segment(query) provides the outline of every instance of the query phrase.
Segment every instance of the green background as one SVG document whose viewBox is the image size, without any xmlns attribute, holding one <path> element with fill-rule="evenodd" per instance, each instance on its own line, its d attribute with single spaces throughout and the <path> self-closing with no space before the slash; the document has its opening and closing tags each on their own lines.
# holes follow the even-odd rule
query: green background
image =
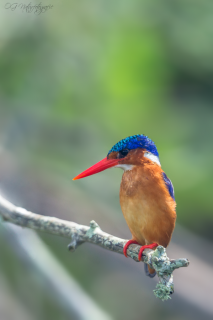
<svg viewBox="0 0 213 320">
<path fill-rule="evenodd" d="M 130 237 L 119 204 L 119 186 L 122 172 L 113 169 L 83 180 L 72 181 L 73 177 L 104 157 L 114 144 L 127 136 L 142 133 L 148 135 L 157 145 L 163 170 L 173 182 L 177 204 L 177 223 L 197 235 L 213 242 L 213 203 L 212 199 L 213 125 L 213 3 L 207 0 L 185 1 L 92 0 L 66 1 L 52 0 L 41 5 L 53 4 L 53 8 L 39 15 L 34 12 L 29 13 L 17 7 L 14 11 L 5 8 L 4 0 L 0 2 L 0 183 L 2 193 L 10 200 L 37 213 L 52 215 L 88 225 L 93 216 L 104 231 L 111 233 L 116 232 L 112 225 L 120 226 L 122 237 Z M 196 317 L 191 312 L 193 308 L 184 303 L 185 313 L 179 309 L 183 302 L 181 298 L 173 297 L 174 302 L 159 303 L 152 294 L 152 287 L 147 279 L 146 288 L 141 287 L 141 291 L 134 287 L 143 274 L 128 279 L 128 273 L 134 273 L 134 262 L 123 279 L 119 275 L 124 273 L 122 263 L 116 266 L 115 255 L 107 253 L 106 265 L 99 265 L 99 258 L 106 254 L 87 245 L 72 256 L 65 249 L 68 241 L 46 235 L 41 236 L 68 270 L 81 284 L 89 295 L 116 319 L 141 319 L 140 315 L 144 305 L 146 319 L 186 319 Z M 20 286 L 15 279 L 23 277 L 22 283 L 33 281 L 29 270 L 25 279 L 18 257 L 14 256 L 13 249 L 6 244 L 1 246 L 2 263 L 1 270 L 2 276 L 35 319 L 70 319 L 61 306 L 51 300 L 51 290 L 44 293 L 37 282 L 35 291 L 20 293 Z M 123 304 L 121 292 L 116 289 L 107 297 L 113 282 L 113 276 L 129 298 L 128 306 Z M 110 277 L 101 288 L 99 283 L 94 287 L 94 280 Z M 34 302 L 41 294 L 41 290 L 43 295 L 42 302 L 37 308 Z"/>
</svg>

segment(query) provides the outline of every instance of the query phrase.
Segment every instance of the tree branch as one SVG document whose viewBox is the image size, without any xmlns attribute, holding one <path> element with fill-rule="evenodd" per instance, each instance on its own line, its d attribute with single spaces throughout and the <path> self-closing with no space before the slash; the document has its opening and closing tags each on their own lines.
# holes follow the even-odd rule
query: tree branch
<svg viewBox="0 0 213 320">
<path fill-rule="evenodd" d="M 0 215 L 4 221 L 7 221 L 23 227 L 27 227 L 33 229 L 68 238 L 71 238 L 71 242 L 68 246 L 69 250 L 74 251 L 81 243 L 88 242 L 101 246 L 101 247 L 118 253 L 123 254 L 123 248 L 127 241 L 127 240 L 116 237 L 102 231 L 95 221 L 90 221 L 90 227 L 52 217 L 45 216 L 33 213 L 19 207 L 15 206 L 4 198 L 0 196 Z M 154 290 L 154 294 L 163 301 L 169 299 L 171 294 L 174 292 L 173 277 L 173 271 L 178 268 L 183 267 L 187 267 L 189 263 L 188 259 L 182 258 L 183 259 L 170 260 L 167 256 L 165 247 L 159 246 L 154 250 L 146 249 L 143 253 L 143 261 L 156 270 L 157 274 L 159 278 L 159 282 Z M 130 245 L 127 251 L 127 255 L 138 262 L 138 254 L 141 246 L 137 245 Z"/>
</svg>

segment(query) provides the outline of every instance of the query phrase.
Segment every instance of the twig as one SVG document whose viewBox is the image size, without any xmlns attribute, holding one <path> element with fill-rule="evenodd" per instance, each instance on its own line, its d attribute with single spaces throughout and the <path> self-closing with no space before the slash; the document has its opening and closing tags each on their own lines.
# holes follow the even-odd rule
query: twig
<svg viewBox="0 0 213 320">
<path fill-rule="evenodd" d="M 1 228 L 1 235 L 5 236 L 1 239 L 7 241 L 13 248 L 15 253 L 18 257 L 25 264 L 27 263 L 33 271 L 35 273 L 42 279 L 42 291 L 47 289 L 48 295 L 51 291 L 51 295 L 57 305 L 61 305 L 68 316 L 69 319 L 82 320 L 93 320 L 97 319 L 106 320 L 112 320 L 114 319 L 96 303 L 81 287 L 78 283 L 51 252 L 48 247 L 35 232 L 29 229 L 23 229 L 13 224 L 5 223 L 3 228 Z"/>
<path fill-rule="evenodd" d="M 85 242 L 89 242 L 101 246 L 101 247 L 118 253 L 123 254 L 123 248 L 127 241 L 127 240 L 116 237 L 102 231 L 95 221 L 90 221 L 90 227 L 52 217 L 45 216 L 33 213 L 19 207 L 17 207 L 0 196 L 0 215 L 4 221 L 7 221 L 23 227 L 27 227 L 33 229 L 69 238 L 71 238 L 71 242 L 68 247 L 70 251 L 74 251 L 79 245 Z M 165 247 L 159 246 L 154 250 L 146 249 L 143 253 L 143 261 L 156 270 L 157 274 L 159 278 L 159 282 L 154 290 L 154 294 L 163 301 L 169 299 L 171 294 L 174 292 L 173 277 L 173 271 L 178 268 L 183 267 L 187 267 L 189 263 L 188 259 L 183 258 L 183 259 L 170 260 L 167 256 Z M 130 245 L 127 251 L 127 255 L 138 262 L 138 254 L 141 246 L 137 245 Z"/>
</svg>

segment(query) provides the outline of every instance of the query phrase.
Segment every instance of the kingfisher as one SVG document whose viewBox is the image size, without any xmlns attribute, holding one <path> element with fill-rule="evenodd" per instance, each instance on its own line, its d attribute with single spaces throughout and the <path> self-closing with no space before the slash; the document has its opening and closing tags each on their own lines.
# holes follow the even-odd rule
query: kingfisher
<svg viewBox="0 0 213 320">
<path fill-rule="evenodd" d="M 124 170 L 120 187 L 120 203 L 123 214 L 132 235 L 132 239 L 127 242 L 123 249 L 123 253 L 127 258 L 127 250 L 130 244 L 139 244 L 141 247 L 138 256 L 140 262 L 144 249 L 148 248 L 152 249 L 160 245 L 166 248 L 170 241 L 175 226 L 176 218 L 176 204 L 174 194 L 174 189 L 171 181 L 162 169 L 157 149 L 155 143 L 146 136 L 142 134 L 137 134 L 121 140 L 112 147 L 105 158 L 76 176 L 73 180 L 80 179 L 97 173 L 112 167 L 120 168 Z M 155 270 L 144 264 L 146 275 L 152 278 L 156 274 Z"/>
</svg>

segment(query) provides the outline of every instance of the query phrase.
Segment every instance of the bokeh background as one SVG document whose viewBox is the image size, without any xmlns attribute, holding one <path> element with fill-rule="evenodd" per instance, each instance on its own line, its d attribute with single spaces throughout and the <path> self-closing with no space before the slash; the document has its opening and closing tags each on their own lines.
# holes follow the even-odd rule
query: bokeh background
<svg viewBox="0 0 213 320">
<path fill-rule="evenodd" d="M 13 10 L 5 8 L 6 1 L 0 0 L 0 193 L 14 203 L 36 213 L 53 216 L 88 225 L 90 220 L 95 219 L 104 231 L 127 239 L 131 236 L 119 206 L 119 186 L 122 174 L 121 170 L 112 169 L 79 181 L 72 181 L 73 177 L 105 156 L 110 148 L 121 139 L 133 134 L 144 133 L 154 140 L 158 148 L 162 167 L 174 184 L 177 206 L 177 226 L 168 253 L 171 258 L 190 258 L 191 266 L 174 272 L 175 292 L 171 300 L 163 303 L 155 298 L 152 291 L 157 283 L 144 275 L 143 266 L 123 257 L 88 244 L 81 246 L 74 254 L 67 251 L 68 240 L 38 232 L 42 245 L 52 256 L 51 263 L 42 258 L 40 251 L 27 234 L 24 242 L 29 248 L 24 250 L 13 230 L 0 225 L 0 320 L 27 319 L 33 320 L 54 319 L 142 319 L 212 319 L 213 313 L 212 295 L 213 275 L 212 263 L 213 225 L 212 169 L 213 153 L 213 2 L 209 0 L 180 1 L 130 0 L 60 0 L 45 0 L 42 5 L 53 5 L 52 9 L 38 15 L 33 11 L 29 13 L 19 7 Z M 62 298 L 63 280 L 53 288 L 47 275 L 49 270 L 54 270 L 54 262 L 60 264 L 60 271 L 54 273 L 54 277 L 59 280 L 66 272 L 80 289 L 78 303 L 69 303 L 66 298 L 75 300 L 76 287 L 69 285 L 66 296 Z M 41 273 L 35 265 L 35 261 L 45 264 L 47 274 Z M 81 295 L 88 298 L 92 305 L 91 309 L 81 299 Z M 86 310 L 86 318 L 79 314 L 76 308 Z M 35 252 L 36 260 L 29 259 L 29 251 Z M 95 308 L 104 316 L 94 316 Z M 39 1 L 31 1 L 31 5 L 39 4 Z"/>
</svg>

